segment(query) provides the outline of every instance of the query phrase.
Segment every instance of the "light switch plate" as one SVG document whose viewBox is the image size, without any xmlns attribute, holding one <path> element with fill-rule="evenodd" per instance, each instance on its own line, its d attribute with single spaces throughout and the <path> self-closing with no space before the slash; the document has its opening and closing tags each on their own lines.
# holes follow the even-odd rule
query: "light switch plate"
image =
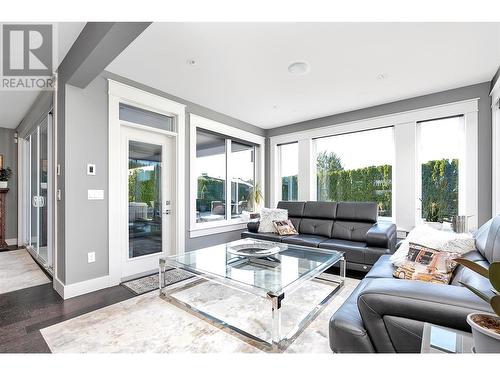
<svg viewBox="0 0 500 375">
<path fill-rule="evenodd" d="M 87 164 L 87 175 L 96 175 L 96 165 L 94 164 Z"/>
<path fill-rule="evenodd" d="M 88 190 L 88 200 L 103 200 L 104 198 L 104 190 Z"/>
<path fill-rule="evenodd" d="M 89 252 L 88 255 L 88 263 L 94 263 L 95 261 L 95 252 Z"/>
</svg>

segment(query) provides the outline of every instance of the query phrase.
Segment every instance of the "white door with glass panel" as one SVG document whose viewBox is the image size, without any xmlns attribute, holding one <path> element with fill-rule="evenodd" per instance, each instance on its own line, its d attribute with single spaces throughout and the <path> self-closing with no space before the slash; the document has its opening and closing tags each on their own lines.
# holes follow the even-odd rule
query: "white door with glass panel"
<svg viewBox="0 0 500 375">
<path fill-rule="evenodd" d="M 173 205 L 171 191 L 174 161 L 172 150 L 172 140 L 168 135 L 126 126 L 122 126 L 122 184 L 123 188 L 122 193 L 122 226 L 125 245 L 122 254 L 122 279 L 154 270 L 158 267 L 159 257 L 176 253 L 172 247 L 172 214 L 171 209 Z"/>
</svg>

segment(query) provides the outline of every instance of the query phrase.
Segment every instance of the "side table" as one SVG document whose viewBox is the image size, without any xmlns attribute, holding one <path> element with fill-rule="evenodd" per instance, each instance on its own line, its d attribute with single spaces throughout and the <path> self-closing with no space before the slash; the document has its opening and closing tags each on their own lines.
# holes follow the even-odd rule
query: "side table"
<svg viewBox="0 0 500 375">
<path fill-rule="evenodd" d="M 456 354 L 465 353 L 473 353 L 473 341 L 471 333 L 456 330 L 427 323 L 425 323 L 422 339 L 421 353 L 452 353 Z"/>
</svg>

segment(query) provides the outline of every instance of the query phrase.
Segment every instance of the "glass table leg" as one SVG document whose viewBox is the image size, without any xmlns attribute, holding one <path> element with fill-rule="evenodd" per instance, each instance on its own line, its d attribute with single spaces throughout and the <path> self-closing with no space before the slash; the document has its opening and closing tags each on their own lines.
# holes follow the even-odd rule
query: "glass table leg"
<svg viewBox="0 0 500 375">
<path fill-rule="evenodd" d="M 281 304 L 284 297 L 284 294 L 279 295 L 275 295 L 269 294 L 271 300 L 272 310 L 272 324 L 271 331 L 272 345 L 273 349 L 278 350 L 280 349 L 281 339 L 282 339 L 281 328 Z"/>
</svg>

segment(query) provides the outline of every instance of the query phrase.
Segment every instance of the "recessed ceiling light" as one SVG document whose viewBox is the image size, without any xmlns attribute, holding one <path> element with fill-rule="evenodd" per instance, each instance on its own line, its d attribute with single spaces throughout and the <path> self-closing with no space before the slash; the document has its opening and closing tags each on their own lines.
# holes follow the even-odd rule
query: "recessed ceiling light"
<svg viewBox="0 0 500 375">
<path fill-rule="evenodd" d="M 307 62 L 303 62 L 299 61 L 298 62 L 294 62 L 292 63 L 288 66 L 288 70 L 291 74 L 296 75 L 303 75 L 309 72 L 310 68 L 310 66 Z"/>
<path fill-rule="evenodd" d="M 377 75 L 377 79 L 382 80 L 386 78 L 386 75 L 383 73 L 381 73 Z"/>
<path fill-rule="evenodd" d="M 196 65 L 196 61 L 193 59 L 188 59 L 186 62 L 186 64 L 192 66 Z"/>
</svg>

